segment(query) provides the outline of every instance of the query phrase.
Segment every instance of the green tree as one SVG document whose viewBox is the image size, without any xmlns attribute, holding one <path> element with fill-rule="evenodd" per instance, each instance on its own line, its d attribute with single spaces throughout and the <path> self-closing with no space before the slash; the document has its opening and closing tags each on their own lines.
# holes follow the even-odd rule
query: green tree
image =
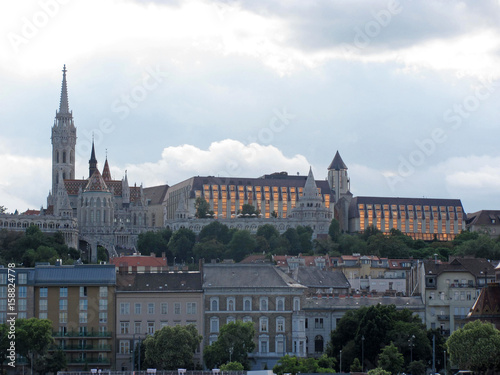
<svg viewBox="0 0 500 375">
<path fill-rule="evenodd" d="M 198 241 L 201 242 L 215 240 L 224 245 L 228 244 L 231 239 L 231 234 L 227 225 L 223 224 L 218 221 L 214 221 L 209 224 L 203 227 L 198 236 Z"/>
<path fill-rule="evenodd" d="M 299 373 L 334 373 L 333 366 L 335 365 L 335 361 L 333 358 L 329 358 L 325 355 L 323 355 L 319 358 L 300 358 L 293 356 L 286 355 L 279 359 L 277 363 L 273 368 L 273 372 L 279 375 L 286 373 L 298 374 Z"/>
<path fill-rule="evenodd" d="M 391 375 L 391 373 L 390 372 L 383 369 L 379 367 L 377 368 L 375 368 L 369 371 L 368 370 L 368 375 Z"/>
<path fill-rule="evenodd" d="M 252 322 L 243 322 L 238 320 L 224 325 L 220 328 L 220 333 L 216 341 L 211 345 L 204 348 L 204 357 L 205 363 L 208 368 L 214 368 L 228 362 L 238 362 L 242 364 L 247 371 L 250 367 L 248 356 L 255 348 L 255 344 L 253 340 L 255 333 L 255 329 Z"/>
<path fill-rule="evenodd" d="M 141 233 L 138 236 L 137 247 L 140 253 L 147 254 L 154 253 L 158 256 L 161 256 L 163 252 L 167 258 L 172 258 L 173 256 L 171 252 L 169 251 L 168 246 L 169 241 L 173 234 L 171 229 L 167 228 L 157 231 L 149 231 Z"/>
<path fill-rule="evenodd" d="M 409 363 L 407 372 L 413 375 L 424 375 L 426 371 L 426 365 L 423 360 L 418 360 L 420 361 L 414 361 Z"/>
<path fill-rule="evenodd" d="M 195 233 L 191 230 L 186 228 L 181 228 L 173 233 L 168 244 L 168 247 L 172 254 L 176 258 L 176 262 L 184 261 L 189 261 L 193 255 L 193 248 L 195 243 L 196 237 Z"/>
<path fill-rule="evenodd" d="M 297 255 L 302 252 L 301 242 L 297 230 L 294 228 L 288 228 L 281 236 L 281 237 L 287 240 L 288 246 L 288 254 L 291 255 Z"/>
<path fill-rule="evenodd" d="M 210 239 L 212 240 L 208 240 L 201 242 L 199 242 L 194 245 L 193 251 L 195 259 L 204 259 L 208 261 L 212 259 L 223 258 L 224 254 L 226 250 L 226 246 L 215 239 Z"/>
<path fill-rule="evenodd" d="M 6 213 L 7 209 L 5 206 L 1 205 L 0 206 L 0 214 L 2 214 Z"/>
<path fill-rule="evenodd" d="M 27 359 L 30 364 L 31 362 L 31 354 L 33 354 L 33 360 L 37 361 L 39 357 L 46 355 L 49 348 L 54 342 L 52 335 L 52 324 L 49 320 L 43 319 L 31 318 L 29 319 L 20 319 L 16 320 L 16 348 L 17 354 L 21 355 Z"/>
<path fill-rule="evenodd" d="M 467 323 L 464 327 L 453 332 L 446 342 L 446 346 L 450 355 L 450 361 L 456 364 L 463 369 L 468 369 L 474 371 L 483 372 L 497 368 L 500 364 L 500 331 L 495 328 L 491 323 L 483 322 L 478 320 Z"/>
<path fill-rule="evenodd" d="M 350 367 L 350 372 L 362 372 L 363 370 L 360 360 L 357 358 L 356 357 Z"/>
<path fill-rule="evenodd" d="M 145 361 L 146 366 L 156 368 L 160 370 L 174 370 L 179 368 L 194 369 L 194 365 L 193 356 L 202 338 L 194 325 L 189 325 L 185 326 L 167 326 L 155 332 L 154 336 L 148 336 L 144 342 L 145 348 Z"/>
<path fill-rule="evenodd" d="M 340 234 L 340 225 L 339 221 L 334 218 L 331 222 L 329 228 L 328 233 L 330 237 L 331 240 L 335 242 L 338 242 Z"/>
<path fill-rule="evenodd" d="M 232 361 L 221 365 L 220 368 L 221 371 L 244 371 L 244 366 L 240 363 L 236 361 Z"/>
<path fill-rule="evenodd" d="M 210 206 L 208 202 L 206 201 L 204 197 L 197 197 L 195 201 L 195 217 L 201 219 L 213 216 L 214 212 L 210 210 Z"/>
<path fill-rule="evenodd" d="M 233 234 L 232 238 L 228 245 L 227 252 L 227 257 L 232 259 L 236 262 L 243 260 L 246 256 L 254 252 L 256 248 L 256 241 L 254 236 L 247 230 L 239 230 Z"/>
<path fill-rule="evenodd" d="M 379 356 L 378 366 L 383 369 L 393 374 L 397 374 L 401 372 L 404 364 L 404 360 L 403 356 L 399 351 L 397 347 L 391 342 L 391 344 L 384 347 L 381 352 Z"/>
<path fill-rule="evenodd" d="M 273 237 L 276 238 L 280 236 L 279 232 L 273 225 L 269 224 L 265 224 L 259 227 L 258 228 L 256 234 L 257 236 L 264 237 L 269 243 Z"/>
<path fill-rule="evenodd" d="M 52 353 L 48 353 L 44 355 L 37 358 L 34 364 L 34 369 L 41 374 L 49 373 L 50 372 L 55 374 L 59 371 L 66 367 L 67 361 L 65 354 L 60 348 Z"/>
<path fill-rule="evenodd" d="M 245 217 L 254 218 L 260 213 L 253 205 L 249 204 L 243 204 L 242 207 L 241 211 L 237 212 L 239 213 Z"/>
</svg>

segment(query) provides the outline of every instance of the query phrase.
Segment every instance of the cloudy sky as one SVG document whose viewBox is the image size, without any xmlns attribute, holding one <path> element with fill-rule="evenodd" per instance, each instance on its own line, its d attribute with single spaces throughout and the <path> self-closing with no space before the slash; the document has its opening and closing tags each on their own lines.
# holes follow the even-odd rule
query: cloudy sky
<svg viewBox="0 0 500 375">
<path fill-rule="evenodd" d="M 326 178 L 327 168 L 337 149 L 348 167 L 353 195 L 449 198 L 461 198 L 466 212 L 500 208 L 500 1 L 305 1 L 301 0 L 247 1 L 176 0 L 164 1 L 100 0 L 40 0 L 4 2 L 0 7 L 0 204 L 12 211 L 44 206 L 51 183 L 51 127 L 59 104 L 62 66 L 66 63 L 70 105 L 77 128 L 77 177 L 87 177 L 90 145 L 93 133 L 101 169 L 107 154 L 113 177 L 120 180 L 127 169 L 129 182 L 150 186 L 176 183 L 194 175 L 244 176 L 253 177 L 277 171 L 307 174 L 310 165 L 317 179 Z"/>
</svg>

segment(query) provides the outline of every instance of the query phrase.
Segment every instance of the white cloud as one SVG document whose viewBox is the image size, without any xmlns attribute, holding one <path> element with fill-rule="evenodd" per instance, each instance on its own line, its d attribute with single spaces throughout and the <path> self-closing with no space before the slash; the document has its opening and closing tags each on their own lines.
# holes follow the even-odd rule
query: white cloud
<svg viewBox="0 0 500 375">
<path fill-rule="evenodd" d="M 192 145 L 186 145 L 164 148 L 161 159 L 154 163 L 146 163 L 137 165 L 131 164 L 126 166 L 129 182 L 140 181 L 146 186 L 152 186 L 166 183 L 173 185 L 192 176 L 201 175 L 206 175 L 230 177 L 258 177 L 265 174 L 284 171 L 294 174 L 298 172 L 302 175 L 307 175 L 310 166 L 305 157 L 301 155 L 290 157 L 285 156 L 281 151 L 272 146 L 264 146 L 254 143 L 247 145 L 235 140 L 228 139 L 212 143 L 206 151 Z M 315 178 L 320 179 L 323 175 L 323 171 L 319 171 Z"/>
</svg>

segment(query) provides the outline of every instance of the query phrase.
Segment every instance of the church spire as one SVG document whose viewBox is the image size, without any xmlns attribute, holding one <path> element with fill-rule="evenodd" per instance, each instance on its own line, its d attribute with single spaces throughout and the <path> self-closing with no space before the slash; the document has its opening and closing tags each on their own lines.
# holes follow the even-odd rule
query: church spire
<svg viewBox="0 0 500 375">
<path fill-rule="evenodd" d="M 70 114 L 69 108 L 68 95 L 67 87 L 66 74 L 66 67 L 64 64 L 63 68 L 62 73 L 63 71 L 63 77 L 61 90 L 60 105 L 58 113 L 58 115 L 66 115 Z"/>
<path fill-rule="evenodd" d="M 95 153 L 94 140 L 92 140 L 92 145 L 91 156 L 89 162 L 89 178 L 92 177 L 93 173 L 97 170 L 97 160 L 95 156 Z"/>
</svg>

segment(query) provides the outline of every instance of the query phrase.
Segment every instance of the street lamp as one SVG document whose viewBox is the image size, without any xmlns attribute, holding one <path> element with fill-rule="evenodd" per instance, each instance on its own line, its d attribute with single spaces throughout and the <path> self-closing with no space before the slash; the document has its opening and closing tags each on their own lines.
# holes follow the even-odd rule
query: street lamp
<svg viewBox="0 0 500 375">
<path fill-rule="evenodd" d="M 446 355 L 446 350 L 444 350 L 444 374 L 446 375 L 447 372 L 446 367 L 447 358 Z"/>
<path fill-rule="evenodd" d="M 340 350 L 340 354 L 339 373 L 342 373 L 342 350 Z"/>
<path fill-rule="evenodd" d="M 410 363 L 413 362 L 413 353 L 412 355 L 414 345 L 413 341 L 415 338 L 415 337 L 413 334 L 408 341 L 409 342 L 410 352 Z"/>
<path fill-rule="evenodd" d="M 362 363 L 361 361 L 362 368 L 363 373 L 364 371 L 364 342 L 365 338 L 363 334 L 361 339 L 362 341 Z"/>
</svg>

